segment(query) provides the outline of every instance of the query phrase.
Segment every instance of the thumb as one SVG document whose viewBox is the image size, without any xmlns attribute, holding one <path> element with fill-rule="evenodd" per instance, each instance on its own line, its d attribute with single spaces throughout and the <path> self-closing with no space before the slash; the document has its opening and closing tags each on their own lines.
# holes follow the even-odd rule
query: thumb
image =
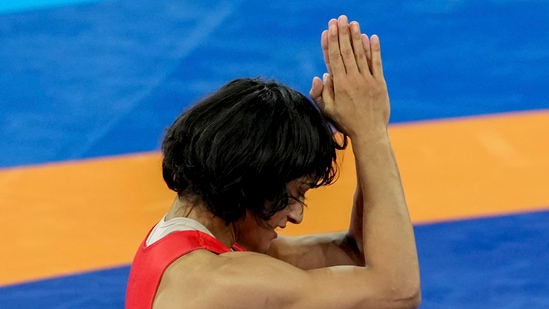
<svg viewBox="0 0 549 309">
<path fill-rule="evenodd" d="M 319 106 L 323 112 L 326 112 L 326 107 L 329 106 L 327 107 L 333 106 L 334 99 L 334 95 L 333 82 L 331 75 L 328 73 L 324 73 L 323 77 L 323 81 L 318 81 L 322 83 L 323 87 L 321 95 L 322 106 Z"/>
<path fill-rule="evenodd" d="M 323 104 L 322 99 L 322 94 L 324 86 L 322 80 L 318 77 L 315 76 L 312 81 L 312 87 L 310 91 L 309 90 L 309 94 L 312 100 L 320 107 L 321 104 Z"/>
</svg>

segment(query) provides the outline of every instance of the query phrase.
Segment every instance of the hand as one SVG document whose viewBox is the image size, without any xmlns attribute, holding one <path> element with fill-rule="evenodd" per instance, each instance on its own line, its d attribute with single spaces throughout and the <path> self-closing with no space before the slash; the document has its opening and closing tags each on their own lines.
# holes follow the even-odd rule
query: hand
<svg viewBox="0 0 549 309">
<path fill-rule="evenodd" d="M 383 75 L 381 59 L 379 38 L 374 34 L 370 41 L 367 36 L 361 33 L 357 22 L 348 23 L 346 16 L 340 16 L 338 20 L 332 19 L 329 23 L 329 30 L 322 32 L 321 43 L 325 61 L 328 71 L 324 76 L 322 82 L 317 76 L 313 80 L 313 84 L 310 94 L 312 98 L 323 112 L 331 119 L 339 130 L 352 137 L 363 134 L 372 134 L 382 131 L 386 131 L 390 113 L 390 107 L 386 84 Z"/>
</svg>

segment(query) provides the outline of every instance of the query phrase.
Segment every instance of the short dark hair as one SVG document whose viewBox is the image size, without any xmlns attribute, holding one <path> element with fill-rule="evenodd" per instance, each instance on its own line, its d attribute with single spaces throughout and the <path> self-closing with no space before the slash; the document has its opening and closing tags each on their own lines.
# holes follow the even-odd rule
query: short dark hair
<svg viewBox="0 0 549 309">
<path fill-rule="evenodd" d="M 243 218 L 247 209 L 260 218 L 266 220 L 278 211 L 287 207 L 290 197 L 287 188 L 287 183 L 303 176 L 315 177 L 315 187 L 330 184 L 334 181 L 337 173 L 337 151 L 347 146 L 347 136 L 340 140 L 333 134 L 330 124 L 306 96 L 278 82 L 260 79 L 240 78 L 232 81 L 181 114 L 169 128 L 162 143 L 163 159 L 162 165 L 163 177 L 169 188 L 177 192 L 179 196 L 198 197 L 213 214 L 224 219 L 227 224 Z M 264 205 L 266 201 L 270 201 L 269 206 Z"/>
</svg>

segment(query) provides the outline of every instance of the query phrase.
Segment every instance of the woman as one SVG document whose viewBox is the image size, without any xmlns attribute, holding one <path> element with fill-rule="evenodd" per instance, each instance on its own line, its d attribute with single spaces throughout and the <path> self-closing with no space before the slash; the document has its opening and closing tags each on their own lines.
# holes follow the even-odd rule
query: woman
<svg viewBox="0 0 549 309">
<path fill-rule="evenodd" d="M 345 16 L 329 21 L 329 29 L 323 32 L 321 41 L 328 72 L 322 80 L 314 78 L 310 94 L 320 111 L 303 95 L 278 83 L 251 79 L 235 80 L 182 114 L 169 129 L 163 143 L 163 176 L 168 186 L 178 194 L 165 217 L 153 229 L 140 247 L 132 265 L 127 296 L 126 308 L 416 308 L 420 303 L 419 270 L 415 242 L 398 171 L 387 132 L 390 108 L 381 62 L 379 38 L 362 35 L 357 22 L 349 23 Z M 300 237 L 279 237 L 274 230 L 302 222 L 305 193 L 310 189 L 334 182 L 336 149 L 345 149 L 347 138 L 351 140 L 357 168 L 357 186 L 350 226 L 348 232 Z M 332 134 L 328 118 L 343 135 Z"/>
</svg>

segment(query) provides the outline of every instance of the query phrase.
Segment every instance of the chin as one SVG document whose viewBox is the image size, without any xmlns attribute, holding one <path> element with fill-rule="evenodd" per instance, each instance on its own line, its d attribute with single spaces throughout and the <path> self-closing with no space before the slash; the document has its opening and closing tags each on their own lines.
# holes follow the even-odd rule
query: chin
<svg viewBox="0 0 549 309">
<path fill-rule="evenodd" d="M 270 247 L 271 243 L 271 241 L 269 241 L 266 245 L 262 246 L 261 250 L 260 252 L 264 254 L 266 254 Z"/>
</svg>

